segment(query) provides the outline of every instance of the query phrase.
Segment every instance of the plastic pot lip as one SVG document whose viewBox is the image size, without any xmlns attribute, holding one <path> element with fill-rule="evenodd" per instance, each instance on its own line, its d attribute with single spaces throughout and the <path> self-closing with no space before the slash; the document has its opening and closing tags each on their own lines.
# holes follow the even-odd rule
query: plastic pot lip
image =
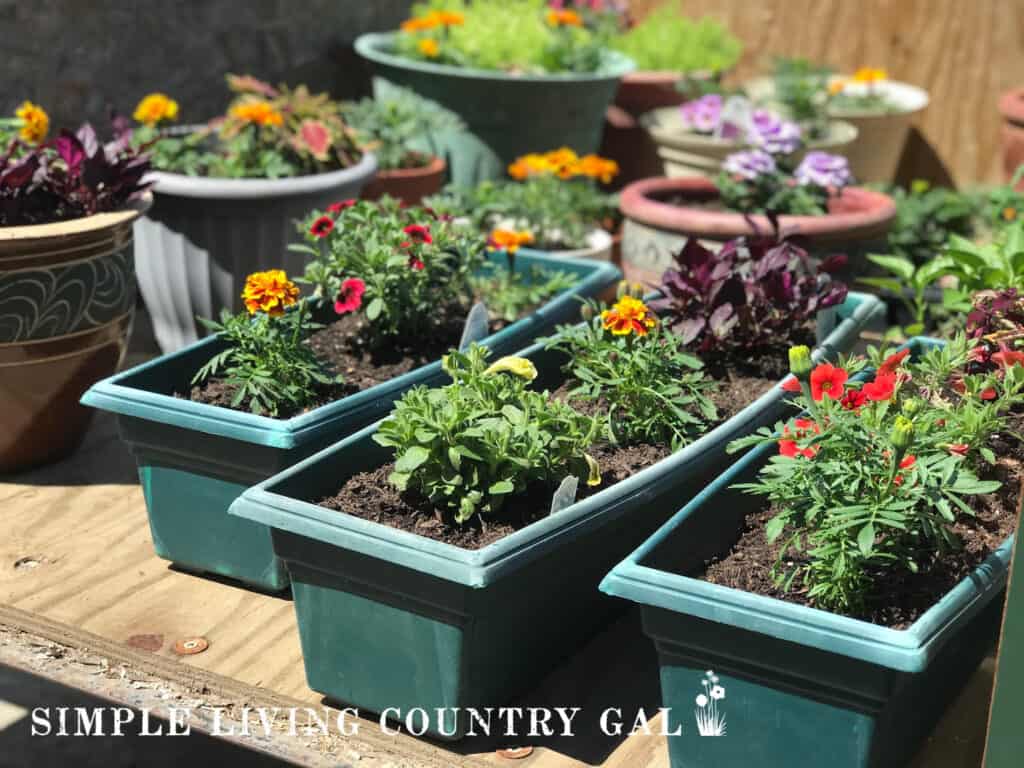
<svg viewBox="0 0 1024 768">
<path fill-rule="evenodd" d="M 655 177 L 636 181 L 626 186 L 620 193 L 620 209 L 626 217 L 652 227 L 708 239 L 721 240 L 773 231 L 766 216 L 706 210 L 663 202 L 657 198 L 678 194 L 688 199 L 704 201 L 718 197 L 718 189 L 710 180 L 699 178 L 677 178 Z M 835 211 L 821 216 L 780 216 L 779 223 L 783 231 L 821 240 L 838 240 L 868 237 L 885 233 L 896 216 L 895 202 L 885 194 L 860 187 L 847 187 L 837 196 L 830 198 L 829 205 Z"/>
<path fill-rule="evenodd" d="M 508 83 L 586 83 L 616 80 L 635 69 L 633 61 L 619 52 L 610 49 L 606 50 L 607 61 L 603 69 L 590 73 L 574 73 L 528 74 L 511 74 L 499 71 L 430 63 L 413 60 L 389 52 L 397 32 L 378 33 L 366 33 L 358 37 L 354 44 L 355 51 L 364 58 L 375 63 L 397 68 L 422 72 L 455 79 L 489 80 Z"/>
<path fill-rule="evenodd" d="M 153 204 L 153 193 L 147 190 L 118 210 L 98 213 L 74 219 L 37 224 L 0 227 L 0 242 L 62 238 L 100 232 L 135 220 L 145 213 Z"/>
<path fill-rule="evenodd" d="M 604 593 L 667 612 L 688 615 L 910 673 L 924 671 L 953 629 L 968 621 L 972 615 L 1001 590 L 1006 581 L 1014 536 L 1009 536 L 997 550 L 905 630 L 897 630 L 821 610 L 760 595 L 643 565 L 643 561 L 665 542 L 679 525 L 713 500 L 749 468 L 764 461 L 776 448 L 768 443 L 749 452 L 716 479 L 608 573 L 599 586 Z M 914 337 L 903 346 L 917 347 L 944 342 L 924 337 Z M 658 637 L 662 642 L 673 643 L 672 637 Z"/>
<path fill-rule="evenodd" d="M 245 491 L 230 507 L 229 513 L 309 538 L 313 538 L 471 587 L 483 588 L 505 574 L 525 566 L 534 557 L 557 546 L 561 537 L 571 530 L 588 525 L 591 520 L 624 514 L 629 510 L 628 498 L 642 498 L 651 484 L 678 472 L 727 434 L 784 397 L 780 386 L 774 386 L 736 415 L 681 450 L 625 480 L 576 503 L 557 514 L 538 521 L 480 549 L 469 550 L 331 510 L 275 492 L 272 488 L 314 465 L 370 438 L 380 422 L 373 424 Z M 852 344 L 852 337 L 883 305 L 871 294 L 851 292 L 846 302 L 851 302 L 849 313 L 812 353 L 815 360 L 831 357 Z M 544 345 L 536 344 L 515 354 L 526 357 L 540 352 Z"/>
<path fill-rule="evenodd" d="M 999 99 L 998 106 L 1000 112 L 1006 121 L 1019 126 L 1024 126 L 1024 85 L 1004 92 Z"/>
<path fill-rule="evenodd" d="M 172 353 L 161 356 L 97 382 L 81 398 L 81 404 L 124 415 L 279 449 L 296 448 L 318 437 L 345 414 L 356 411 L 439 372 L 442 363 L 438 360 L 351 395 L 286 419 L 277 419 L 180 398 L 121 383 L 151 369 L 172 365 L 177 359 L 195 354 L 196 350 L 211 347 L 219 341 L 215 335 L 200 340 Z M 552 269 L 570 269 L 577 264 L 582 275 L 576 284 L 553 297 L 544 305 L 515 323 L 482 339 L 481 344 L 493 344 L 521 332 L 534 318 L 543 322 L 544 315 L 575 301 L 577 293 L 592 295 L 621 277 L 620 271 L 611 263 L 582 259 L 567 262 L 542 253 L 523 255 L 528 260 Z"/>
<path fill-rule="evenodd" d="M 165 171 L 154 171 L 147 175 L 146 179 L 153 182 L 155 194 L 189 198 L 235 200 L 246 199 L 286 197 L 327 192 L 336 188 L 369 180 L 377 170 L 377 162 L 373 153 L 364 152 L 358 163 L 348 168 L 322 173 L 275 179 L 248 178 L 236 179 L 191 176 Z"/>
<path fill-rule="evenodd" d="M 614 236 L 602 228 L 596 227 L 587 234 L 588 245 L 582 248 L 558 250 L 547 250 L 524 247 L 520 248 L 519 253 L 535 255 L 548 255 L 562 259 L 588 258 L 592 254 L 602 252 L 610 248 L 614 241 Z"/>
</svg>

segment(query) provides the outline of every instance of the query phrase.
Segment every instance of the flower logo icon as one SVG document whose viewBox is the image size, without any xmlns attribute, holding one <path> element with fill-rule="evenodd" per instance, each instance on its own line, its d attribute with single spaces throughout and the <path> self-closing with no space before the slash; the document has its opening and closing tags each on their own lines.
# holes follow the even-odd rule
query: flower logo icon
<svg viewBox="0 0 1024 768">
<path fill-rule="evenodd" d="M 711 670 L 707 670 L 702 681 L 703 692 L 697 695 L 695 699 L 696 706 L 695 717 L 698 731 L 701 736 L 724 736 L 726 732 L 726 721 L 724 712 L 719 710 L 720 702 L 724 701 L 726 693 L 724 686 L 719 684 L 719 677 Z"/>
</svg>

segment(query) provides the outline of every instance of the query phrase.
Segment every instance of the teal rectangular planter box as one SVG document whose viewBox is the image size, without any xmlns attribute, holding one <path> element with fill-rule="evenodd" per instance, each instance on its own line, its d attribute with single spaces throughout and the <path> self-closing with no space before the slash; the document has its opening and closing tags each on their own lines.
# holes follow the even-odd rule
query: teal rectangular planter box
<svg viewBox="0 0 1024 768">
<path fill-rule="evenodd" d="M 216 335 L 97 383 L 82 397 L 82 403 L 118 414 L 120 433 L 137 460 L 156 554 L 185 569 L 224 576 L 264 590 L 281 592 L 290 584 L 283 562 L 275 556 L 267 526 L 227 515 L 228 507 L 244 490 L 388 414 L 395 399 L 415 384 L 434 385 L 445 381 L 440 360 L 350 396 L 288 419 L 275 419 L 173 397 L 173 393 L 187 391 L 193 374 L 223 345 Z M 498 354 L 510 352 L 578 316 L 579 297 L 595 296 L 622 277 L 611 264 L 585 260 L 567 262 L 540 253 L 517 258 L 516 270 L 528 270 L 534 265 L 578 274 L 579 283 L 519 321 L 481 340 Z M 504 254 L 493 254 L 496 263 L 504 263 Z"/>
<path fill-rule="evenodd" d="M 654 531 L 677 507 L 732 461 L 723 448 L 731 440 L 777 420 L 786 410 L 782 389 L 775 387 L 746 409 L 684 449 L 625 480 L 479 550 L 467 550 L 320 507 L 310 501 L 332 494 L 351 475 L 380 466 L 393 454 L 372 441 L 375 424 L 245 492 L 231 505 L 231 515 L 271 527 L 275 551 L 290 571 L 308 684 L 328 698 L 377 712 L 424 708 L 431 717 L 429 734 L 450 740 L 463 736 L 467 723 L 448 708 L 499 706 L 532 686 L 614 616 L 621 606 L 601 596 L 597 588 L 602 577 L 627 552 Z M 818 358 L 851 348 L 861 328 L 881 306 L 876 298 L 854 293 L 838 311 L 837 323 L 816 354 Z M 536 387 L 554 389 L 561 381 L 562 354 L 536 345 L 521 353 L 533 359 L 540 373 Z"/>
<path fill-rule="evenodd" d="M 732 546 L 746 514 L 763 502 L 730 486 L 751 480 L 777 448 L 770 444 L 754 449 L 684 507 L 604 578 L 601 591 L 642 605 L 644 632 L 653 639 L 659 656 L 663 706 L 669 708 L 669 731 L 682 730 L 668 739 L 672 768 L 748 768 L 761 765 L 794 768 L 875 768 L 905 766 L 996 639 L 1012 545 L 1012 537 L 908 629 L 900 631 L 683 576 L 701 570 L 704 562 Z M 715 703 L 725 720 L 725 736 L 701 736 L 696 725 L 697 696 L 705 692 L 701 683 L 712 670 L 726 695 Z M 912 340 L 912 350 L 930 341 Z"/>
</svg>

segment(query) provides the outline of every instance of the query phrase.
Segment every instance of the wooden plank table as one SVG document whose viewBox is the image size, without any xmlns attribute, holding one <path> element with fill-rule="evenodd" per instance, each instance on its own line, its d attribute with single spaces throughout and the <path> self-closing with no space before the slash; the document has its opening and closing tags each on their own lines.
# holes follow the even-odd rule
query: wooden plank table
<svg viewBox="0 0 1024 768">
<path fill-rule="evenodd" d="M 228 582 L 181 572 L 153 554 L 143 497 L 131 458 L 118 438 L 112 417 L 99 413 L 82 449 L 69 460 L 0 482 L 0 624 L 47 636 L 74 647 L 101 647 L 105 655 L 150 664 L 152 675 L 188 681 L 202 674 L 205 687 L 223 690 L 224 695 L 279 706 L 321 706 L 324 700 L 305 683 L 296 623 L 290 599 L 240 588 Z M 497 756 L 496 749 L 512 746 L 498 739 L 470 738 L 456 744 L 433 743 L 407 736 L 384 737 L 371 719 L 361 725 L 360 736 L 345 740 L 347 750 L 393 753 L 396 764 L 469 766 L 518 762 L 532 768 L 571 768 L 595 764 L 611 768 L 667 768 L 669 759 L 663 736 L 606 737 L 597 727 L 600 711 L 617 706 L 628 716 L 639 708 L 654 716 L 660 703 L 656 659 L 651 642 L 640 632 L 638 612 L 630 611 L 517 704 L 523 706 L 583 706 L 575 737 L 536 740 L 532 756 L 516 762 Z M 915 762 L 915 766 L 963 768 L 979 767 L 992 674 L 991 662 L 984 663 Z M 210 640 L 206 652 L 182 657 L 172 652 L 174 641 L 195 635 Z M 155 652 L 137 650 L 127 643 L 135 635 L 158 635 L 161 645 Z"/>
</svg>

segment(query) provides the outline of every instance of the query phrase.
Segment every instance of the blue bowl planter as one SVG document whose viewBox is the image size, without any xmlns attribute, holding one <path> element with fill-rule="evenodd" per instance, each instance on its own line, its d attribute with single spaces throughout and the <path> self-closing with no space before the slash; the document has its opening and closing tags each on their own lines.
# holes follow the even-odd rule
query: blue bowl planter
<svg viewBox="0 0 1024 768">
<path fill-rule="evenodd" d="M 874 768 L 904 766 L 997 638 L 1013 537 L 906 630 L 896 630 L 684 576 L 702 570 L 703 563 L 731 547 L 746 515 L 764 502 L 729 486 L 751 481 L 777 448 L 769 444 L 753 450 L 690 502 L 606 576 L 601 591 L 642 605 L 644 632 L 654 640 L 659 656 L 663 705 L 670 709 L 668 730 L 681 732 L 668 738 L 672 768 L 746 768 L 757 765 L 797 768 Z M 697 711 L 705 714 L 712 703 L 724 721 L 725 737 L 711 738 L 699 734 Z M 726 696 L 700 708 L 695 704 L 710 670 Z M 930 342 L 917 338 L 910 342 L 912 350 Z"/>
<path fill-rule="evenodd" d="M 321 507 L 307 500 L 329 496 L 352 475 L 381 466 L 392 454 L 372 441 L 375 424 L 247 491 L 231 505 L 231 515 L 271 527 L 275 552 L 286 562 L 291 576 L 308 684 L 330 698 L 400 718 L 414 707 L 427 711 L 430 734 L 447 739 L 461 738 L 467 726 L 464 714 L 448 708 L 497 706 L 528 688 L 614 616 L 619 606 L 598 594 L 598 582 L 625 552 L 637 545 L 713 475 L 734 460 L 723 452 L 727 442 L 777 420 L 785 410 L 781 388 L 775 387 L 751 405 L 686 448 L 627 479 L 478 550 L 467 550 Z M 815 357 L 821 358 L 851 348 L 860 330 L 881 307 L 876 297 L 851 293 Z M 536 386 L 554 388 L 562 381 L 560 353 L 536 345 L 521 353 L 533 359 L 540 373 Z"/>
<path fill-rule="evenodd" d="M 440 152 L 448 162 L 452 182 L 471 187 L 484 180 L 504 177 L 507 165 L 520 155 L 567 145 L 581 154 L 599 151 L 605 110 L 614 98 L 621 76 L 634 69 L 633 61 L 615 51 L 607 51 L 605 64 L 598 72 L 539 75 L 519 75 L 412 60 L 394 53 L 394 33 L 373 33 L 361 35 L 355 42 L 355 51 L 372 64 L 375 93 L 379 96 L 395 85 L 408 88 L 459 115 L 466 128 L 439 136 Z"/>
<path fill-rule="evenodd" d="M 174 397 L 174 392 L 187 392 L 194 373 L 223 346 L 216 335 L 97 383 L 82 397 L 82 403 L 118 414 L 121 435 L 137 459 L 156 554 L 186 569 L 225 576 L 265 590 L 280 591 L 290 584 L 283 563 L 274 555 L 269 530 L 263 525 L 227 515 L 228 506 L 242 491 L 389 413 L 394 400 L 415 384 L 436 385 L 446 380 L 438 361 L 342 399 L 288 419 L 275 419 Z M 578 284 L 519 321 L 480 341 L 498 353 L 509 353 L 578 315 L 579 296 L 595 296 L 620 278 L 620 272 L 610 264 L 581 260 L 568 263 L 539 254 L 517 258 L 515 268 L 527 270 L 534 266 L 573 272 L 580 278 Z M 504 263 L 504 254 L 493 254 L 496 263 Z"/>
</svg>

